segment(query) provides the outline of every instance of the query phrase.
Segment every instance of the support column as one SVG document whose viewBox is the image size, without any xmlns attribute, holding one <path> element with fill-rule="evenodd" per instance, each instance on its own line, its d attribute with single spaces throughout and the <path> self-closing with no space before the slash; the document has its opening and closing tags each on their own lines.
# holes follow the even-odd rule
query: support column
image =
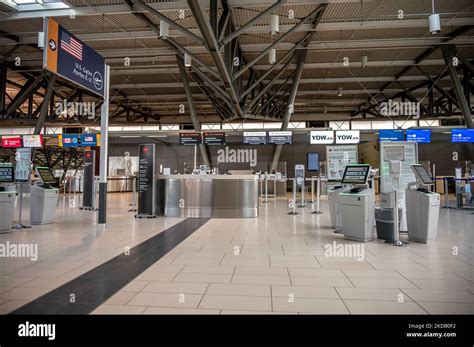
<svg viewBox="0 0 474 347">
<path fill-rule="evenodd" d="M 453 65 L 453 60 L 455 49 L 455 47 L 451 45 L 442 46 L 441 48 L 444 60 L 448 67 L 448 71 L 450 75 L 452 85 L 460 106 L 461 110 L 463 114 L 466 125 L 469 128 L 474 128 L 474 125 L 468 103 L 465 97 L 462 86 L 457 73 L 456 69 Z"/>
<path fill-rule="evenodd" d="M 106 64 L 105 69 L 104 100 L 104 101 L 101 107 L 101 131 L 100 164 L 99 171 L 100 175 L 99 180 L 99 200 L 98 223 L 99 224 L 105 225 L 106 221 L 107 184 L 108 158 L 108 133 L 109 111 L 109 102 L 110 80 L 110 66 Z"/>
<path fill-rule="evenodd" d="M 7 80 L 7 66 L 6 64 L 2 66 L 0 66 L 0 119 L 5 109 L 7 94 L 6 90 Z"/>
<path fill-rule="evenodd" d="M 180 56 L 177 56 L 178 65 L 179 67 L 182 80 L 186 95 L 190 111 L 191 118 L 195 131 L 199 131 L 201 130 L 193 98 L 186 69 L 185 68 L 183 60 Z M 201 144 L 199 147 L 202 159 L 207 167 L 209 168 L 211 167 L 205 145 Z"/>
<path fill-rule="evenodd" d="M 294 78 L 292 87 L 288 101 L 287 106 L 283 120 L 281 130 L 284 131 L 288 129 L 288 125 L 291 117 L 292 111 L 294 111 L 294 107 L 290 107 L 295 104 L 294 103 L 300 80 L 305 63 L 304 59 L 300 59 L 298 63 Z M 270 169 L 270 173 L 277 169 L 277 165 L 280 158 L 281 152 L 284 145 L 275 145 L 275 148 Z"/>
</svg>

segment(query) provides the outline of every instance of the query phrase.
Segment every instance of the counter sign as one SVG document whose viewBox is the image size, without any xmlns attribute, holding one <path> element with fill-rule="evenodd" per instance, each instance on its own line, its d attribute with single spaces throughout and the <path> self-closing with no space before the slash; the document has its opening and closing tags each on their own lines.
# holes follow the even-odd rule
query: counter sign
<svg viewBox="0 0 474 347">
<path fill-rule="evenodd" d="M 45 42 L 43 56 L 43 68 L 85 88 L 103 97 L 104 95 L 105 59 L 93 49 L 87 45 L 71 33 L 66 30 L 56 22 L 50 18 L 46 18 L 44 22 Z"/>
</svg>

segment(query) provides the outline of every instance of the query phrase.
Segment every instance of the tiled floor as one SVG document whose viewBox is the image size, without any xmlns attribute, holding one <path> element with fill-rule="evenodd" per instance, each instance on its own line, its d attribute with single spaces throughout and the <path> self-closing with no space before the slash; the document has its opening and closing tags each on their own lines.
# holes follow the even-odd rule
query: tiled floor
<svg viewBox="0 0 474 347">
<path fill-rule="evenodd" d="M 311 214 L 311 207 L 299 208 L 296 216 L 287 215 L 287 205 L 285 200 L 274 200 L 260 209 L 260 217 L 256 219 L 211 219 L 190 236 L 98 307 L 93 313 L 102 314 L 271 314 L 350 314 L 409 314 L 474 313 L 474 215 L 467 211 L 441 210 L 438 239 L 427 244 L 411 243 L 407 248 L 395 248 L 376 241 L 364 243 L 364 259 L 325 256 L 325 246 L 334 242 L 348 244 L 341 235 L 334 234 L 330 224 L 326 201 L 322 199 L 322 215 Z M 39 243 L 39 260 L 35 262 L 17 258 L 0 259 L 0 313 L 7 313 L 79 276 L 181 221 L 177 218 L 135 219 L 127 210 L 130 197 L 124 194 L 109 194 L 108 224 L 105 230 L 95 228 L 95 213 L 69 208 L 66 199 L 60 199 L 56 223 L 23 231 L 0 235 L 0 243 Z"/>
</svg>

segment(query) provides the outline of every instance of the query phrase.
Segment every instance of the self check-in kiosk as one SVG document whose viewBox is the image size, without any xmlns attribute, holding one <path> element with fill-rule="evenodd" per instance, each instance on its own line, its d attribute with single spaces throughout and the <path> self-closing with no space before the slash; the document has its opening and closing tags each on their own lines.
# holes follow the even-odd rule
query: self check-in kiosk
<svg viewBox="0 0 474 347">
<path fill-rule="evenodd" d="M 354 187 L 348 191 L 339 194 L 341 214 L 342 229 L 342 233 L 346 239 L 364 242 L 374 240 L 374 212 L 375 204 L 374 197 L 367 183 L 370 169 L 370 165 L 360 164 L 352 164 L 346 166 L 341 183 L 344 185 L 351 185 Z"/>
<path fill-rule="evenodd" d="M 339 197 L 341 193 L 348 191 L 352 188 L 346 187 L 342 185 L 338 185 L 328 190 L 327 194 L 328 198 L 328 202 L 330 215 L 331 225 L 335 229 L 335 233 L 341 233 L 342 229 L 342 223 L 340 207 L 340 202 Z"/>
<path fill-rule="evenodd" d="M 440 200 L 440 195 L 429 190 L 434 183 L 430 175 L 422 164 L 411 165 L 411 167 L 416 177 L 416 182 L 410 183 L 406 191 L 407 216 L 408 232 L 408 236 L 411 241 L 426 243 L 430 240 L 436 238 L 439 218 Z"/>
<path fill-rule="evenodd" d="M 30 220 L 33 225 L 52 223 L 54 220 L 59 191 L 56 187 L 58 183 L 57 179 L 48 167 L 37 167 L 36 170 L 39 180 L 31 187 L 30 204 Z"/>
<path fill-rule="evenodd" d="M 0 164 L 0 233 L 10 232 L 12 229 L 13 220 L 14 216 L 15 200 L 16 194 L 14 183 L 14 169 L 12 164 L 9 163 L 5 164 Z"/>
</svg>

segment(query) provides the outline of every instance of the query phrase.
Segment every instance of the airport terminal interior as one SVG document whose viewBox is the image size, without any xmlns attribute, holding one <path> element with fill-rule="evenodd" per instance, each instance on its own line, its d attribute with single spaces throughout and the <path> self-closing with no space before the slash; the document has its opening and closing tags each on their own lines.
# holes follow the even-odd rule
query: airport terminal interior
<svg viewBox="0 0 474 347">
<path fill-rule="evenodd" d="M 0 315 L 51 314 L 300 315 L 473 315 L 474 307 L 474 3 L 469 0 L 5 0 L 0 5 Z"/>
</svg>

